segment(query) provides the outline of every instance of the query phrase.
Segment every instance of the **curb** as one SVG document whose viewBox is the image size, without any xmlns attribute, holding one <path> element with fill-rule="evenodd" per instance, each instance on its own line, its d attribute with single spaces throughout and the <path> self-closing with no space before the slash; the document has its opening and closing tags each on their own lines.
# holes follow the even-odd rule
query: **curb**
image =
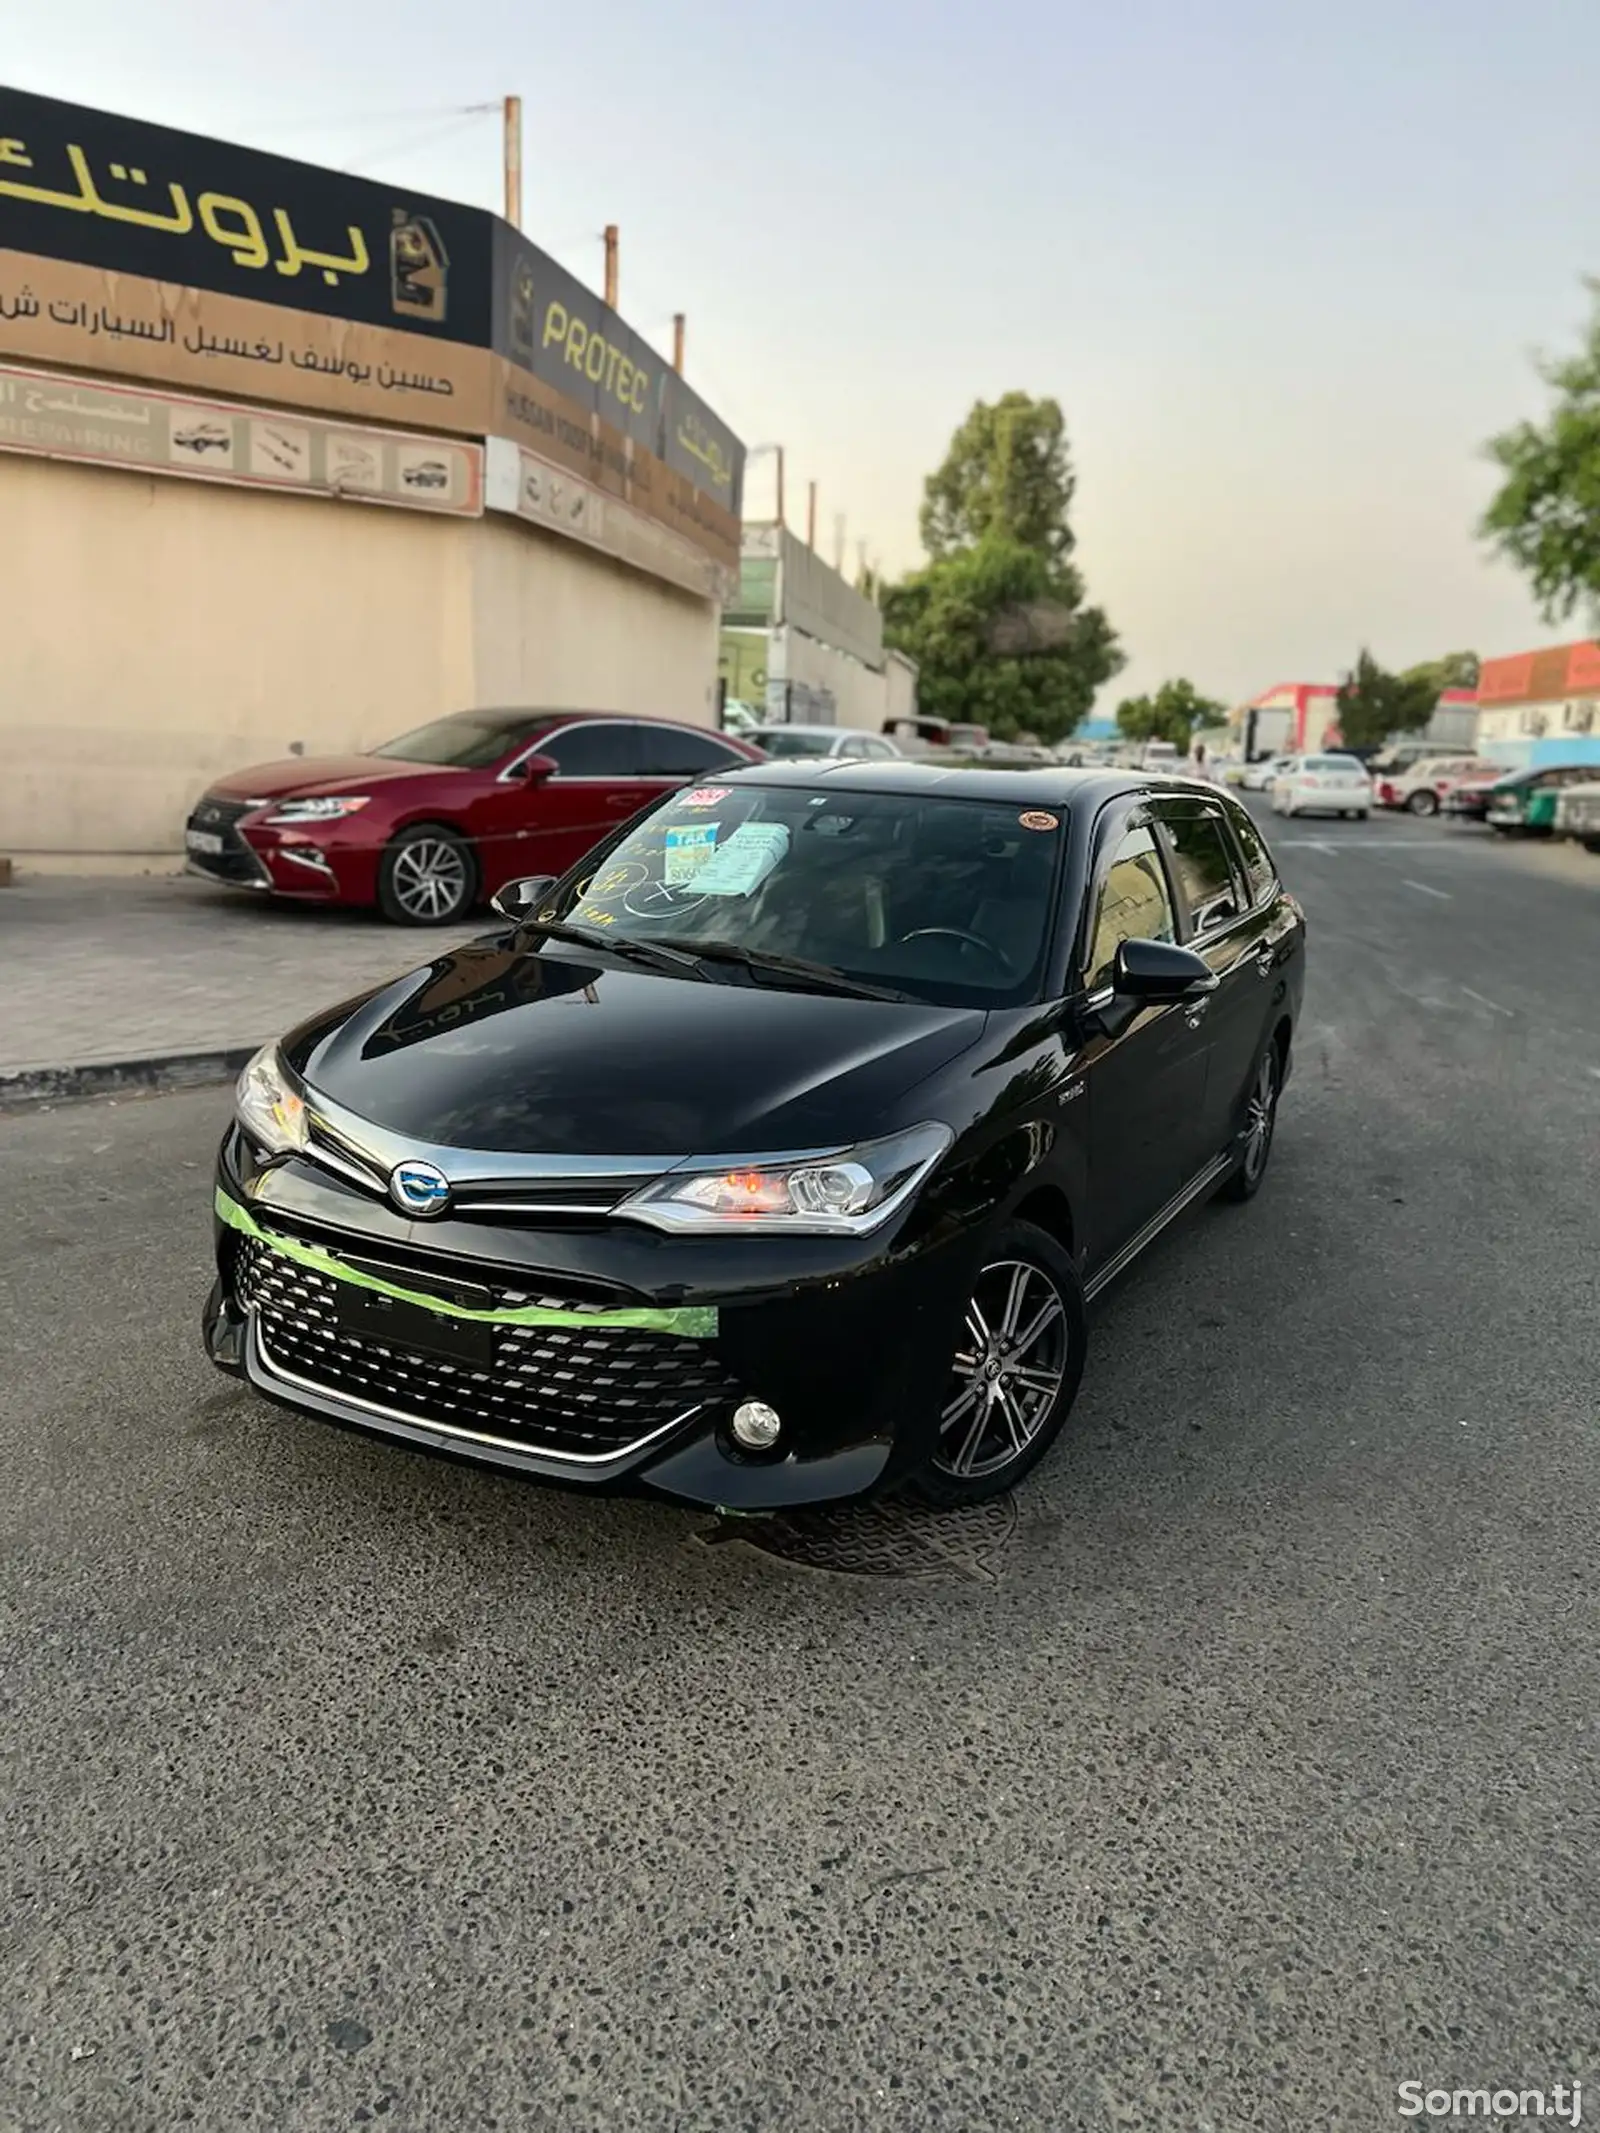
<svg viewBox="0 0 1600 2133">
<path fill-rule="evenodd" d="M 234 1079 L 259 1046 L 249 1045 L 163 1055 L 142 1059 L 0 1071 L 0 1113 L 116 1096 L 167 1093 L 222 1084 Z"/>
</svg>

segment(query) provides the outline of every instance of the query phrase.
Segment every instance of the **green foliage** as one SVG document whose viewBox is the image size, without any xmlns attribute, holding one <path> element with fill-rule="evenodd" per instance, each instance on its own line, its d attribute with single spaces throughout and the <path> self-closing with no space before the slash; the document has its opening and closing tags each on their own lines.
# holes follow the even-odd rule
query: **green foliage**
<svg viewBox="0 0 1600 2133">
<path fill-rule="evenodd" d="M 1479 532 L 1528 576 L 1546 621 L 1557 625 L 1581 607 L 1600 617 L 1600 281 L 1588 279 L 1594 307 L 1581 351 L 1562 362 L 1540 359 L 1537 368 L 1554 396 L 1544 424 L 1522 423 L 1492 439 L 1486 450 L 1502 471 L 1503 483 L 1482 519 Z"/>
<path fill-rule="evenodd" d="M 973 546 L 989 535 L 1003 536 L 1040 553 L 1053 563 L 1064 563 L 1075 545 L 1068 519 L 1076 482 L 1070 464 L 1062 409 L 1054 399 L 1035 400 L 1021 392 L 1009 392 L 993 405 L 977 402 L 954 435 L 943 465 L 927 479 L 919 526 L 924 546 L 933 561 Z"/>
<path fill-rule="evenodd" d="M 1339 730 L 1346 747 L 1375 747 L 1391 735 L 1417 731 L 1427 724 L 1436 706 L 1438 688 L 1431 674 L 1413 669 L 1408 675 L 1390 674 L 1380 667 L 1366 648 L 1361 649 L 1354 672 L 1341 684 L 1337 699 Z"/>
<path fill-rule="evenodd" d="M 1125 662 L 1104 611 L 1086 604 L 1082 578 L 1069 559 L 1075 544 L 1067 516 L 1075 487 L 1060 406 L 1012 392 L 993 405 L 977 403 L 954 436 L 943 465 L 927 479 L 920 526 L 929 564 L 882 592 L 886 642 L 919 663 L 919 706 L 932 715 L 985 725 L 996 739 L 1014 740 L 1027 731 L 1048 744 L 1067 736 L 1091 708 L 1096 692 Z"/>
<path fill-rule="evenodd" d="M 996 739 L 1013 740 L 1028 732 L 1047 743 L 1069 734 L 1091 706 L 1096 690 L 1122 663 L 1109 627 L 1099 609 L 1084 609 L 1063 595 L 1070 590 L 1036 551 L 992 535 L 971 548 L 937 560 L 888 590 L 885 597 L 886 640 L 919 661 L 918 706 L 931 715 L 983 725 Z"/>
<path fill-rule="evenodd" d="M 1196 732 L 1224 722 L 1228 707 L 1219 701 L 1203 698 L 1189 681 L 1182 677 L 1164 683 L 1154 694 L 1124 700 L 1117 706 L 1116 717 L 1119 729 L 1127 739 L 1138 741 L 1161 739 L 1187 751 Z"/>
<path fill-rule="evenodd" d="M 1426 681 L 1432 685 L 1437 696 L 1450 689 L 1477 689 L 1481 664 L 1475 652 L 1454 652 L 1432 661 L 1422 662 L 1402 671 L 1402 680 Z"/>
</svg>

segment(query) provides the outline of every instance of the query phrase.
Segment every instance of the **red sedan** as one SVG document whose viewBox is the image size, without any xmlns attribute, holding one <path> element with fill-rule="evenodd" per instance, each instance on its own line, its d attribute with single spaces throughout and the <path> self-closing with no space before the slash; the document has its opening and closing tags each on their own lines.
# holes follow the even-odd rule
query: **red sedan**
<svg viewBox="0 0 1600 2133">
<path fill-rule="evenodd" d="M 215 783 L 193 809 L 185 829 L 188 868 L 206 879 L 308 901 L 379 908 L 394 923 L 431 926 L 459 919 L 513 878 L 560 874 L 621 822 L 673 788 L 764 760 L 760 751 L 726 734 L 660 719 L 609 713 L 489 708 L 446 716 L 365 754 L 333 758 L 292 758 L 244 770 Z"/>
</svg>

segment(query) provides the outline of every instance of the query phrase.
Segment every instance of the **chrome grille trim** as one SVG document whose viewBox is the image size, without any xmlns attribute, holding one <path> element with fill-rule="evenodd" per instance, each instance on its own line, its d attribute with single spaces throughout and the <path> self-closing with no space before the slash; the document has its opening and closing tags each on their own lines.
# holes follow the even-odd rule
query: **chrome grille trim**
<svg viewBox="0 0 1600 2133">
<path fill-rule="evenodd" d="M 629 1461 L 707 1411 L 738 1400 L 738 1388 L 706 1343 L 644 1328 L 494 1325 L 488 1360 L 457 1359 L 410 1349 L 380 1334 L 347 1330 L 339 1318 L 340 1282 L 251 1238 L 239 1241 L 233 1264 L 233 1286 L 249 1326 L 264 1390 L 279 1384 L 335 1413 L 477 1445 L 499 1454 L 593 1470 Z M 477 1282 L 461 1285 L 506 1307 L 525 1300 L 554 1309 L 584 1308 L 571 1294 L 540 1295 L 538 1276 L 523 1276 L 525 1291 Z M 448 1297 L 453 1283 L 441 1273 L 438 1292 Z"/>
</svg>

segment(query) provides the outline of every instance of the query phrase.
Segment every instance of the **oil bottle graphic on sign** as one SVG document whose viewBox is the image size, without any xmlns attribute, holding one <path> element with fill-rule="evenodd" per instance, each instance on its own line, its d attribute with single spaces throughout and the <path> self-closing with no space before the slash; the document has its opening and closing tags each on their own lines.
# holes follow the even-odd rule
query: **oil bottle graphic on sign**
<svg viewBox="0 0 1600 2133">
<path fill-rule="evenodd" d="M 434 220 L 396 207 L 390 237 L 391 296 L 393 310 L 403 318 L 441 324 L 446 318 L 449 257 Z"/>
</svg>

